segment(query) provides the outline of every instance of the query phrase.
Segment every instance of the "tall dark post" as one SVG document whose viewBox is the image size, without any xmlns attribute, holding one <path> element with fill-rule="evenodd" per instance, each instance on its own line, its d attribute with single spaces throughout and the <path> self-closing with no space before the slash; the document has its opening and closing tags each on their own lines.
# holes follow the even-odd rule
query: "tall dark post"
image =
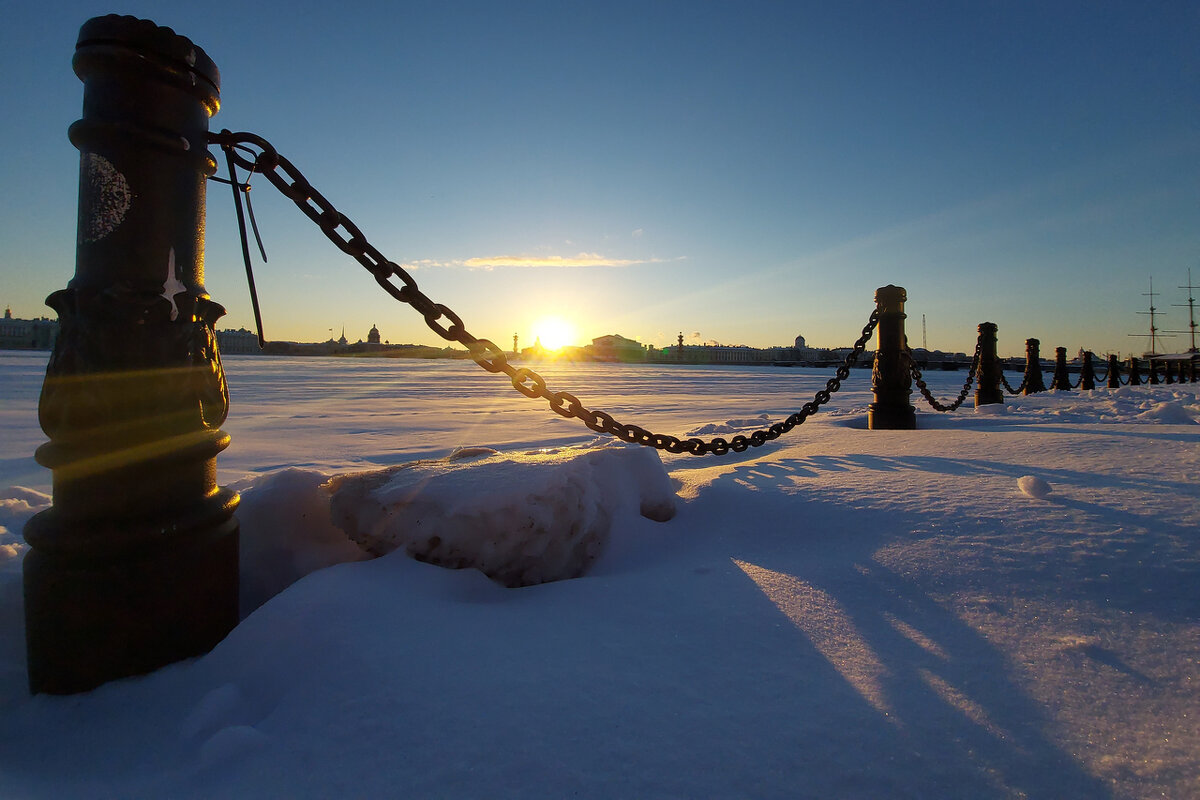
<svg viewBox="0 0 1200 800">
<path fill-rule="evenodd" d="M 1047 391 L 1043 380 L 1040 356 L 1040 341 L 1034 337 L 1026 340 L 1027 351 L 1023 394 L 1027 395 Z"/>
<path fill-rule="evenodd" d="M 207 149 L 208 120 L 219 109 L 219 71 L 205 53 L 188 40 L 150 22 L 116 15 L 89 20 L 81 29 L 72 66 L 84 85 L 83 116 L 68 132 L 81 155 L 77 256 L 74 279 L 46 300 L 58 313 L 61 331 L 49 362 L 39 407 L 40 424 L 51 440 L 36 450 L 37 461 L 53 471 L 53 506 L 32 518 L 25 528 L 24 584 L 29 678 L 32 692 L 68 693 L 87 690 L 111 679 L 138 674 L 211 649 L 237 623 L 238 559 L 237 493 L 216 485 L 216 456 L 230 440 L 219 428 L 228 411 L 228 395 L 212 326 L 225 310 L 209 298 L 203 283 L 205 181 L 216 169 Z"/>
<path fill-rule="evenodd" d="M 1080 385 L 1081 390 L 1095 390 L 1095 371 L 1093 359 L 1093 353 L 1090 351 L 1084 351 L 1081 368 Z"/>
<path fill-rule="evenodd" d="M 1068 391 L 1072 388 L 1066 362 L 1066 347 L 1056 347 L 1056 359 L 1055 370 L 1050 387 L 1051 391 Z"/>
<path fill-rule="evenodd" d="M 1116 354 L 1109 354 L 1108 359 L 1108 367 L 1106 384 L 1107 388 L 1120 388 L 1120 365 Z"/>
<path fill-rule="evenodd" d="M 1142 384 L 1139 361 L 1136 357 L 1131 356 L 1129 360 L 1129 376 L 1128 385 L 1133 386 L 1138 386 Z"/>
<path fill-rule="evenodd" d="M 1172 362 L 1168 361 L 1164 361 L 1163 365 L 1165 384 L 1174 384 L 1175 382 Z"/>
<path fill-rule="evenodd" d="M 993 323 L 985 322 L 979 324 L 978 331 L 980 346 L 980 360 L 978 370 L 977 389 L 975 397 L 975 406 L 1004 403 L 1004 394 L 1000 387 L 1000 383 L 1002 366 L 997 355 L 997 326 Z"/>
<path fill-rule="evenodd" d="M 1197 359 L 1194 355 L 1190 363 L 1190 382 L 1193 383 L 1197 382 L 1197 373 L 1198 369 Z"/>
<path fill-rule="evenodd" d="M 878 340 L 872 375 L 872 389 L 874 400 L 868 407 L 868 428 L 874 430 L 915 430 L 915 410 L 910 402 L 911 388 L 910 368 L 905 352 L 906 340 L 904 326 L 906 293 L 905 288 L 889 285 L 877 289 L 875 299 L 879 313 L 877 326 Z"/>
<path fill-rule="evenodd" d="M 1157 366 L 1152 358 L 1148 362 L 1148 374 L 1149 372 L 1148 383 L 1151 385 L 1159 385 L 1159 382 Z"/>
</svg>

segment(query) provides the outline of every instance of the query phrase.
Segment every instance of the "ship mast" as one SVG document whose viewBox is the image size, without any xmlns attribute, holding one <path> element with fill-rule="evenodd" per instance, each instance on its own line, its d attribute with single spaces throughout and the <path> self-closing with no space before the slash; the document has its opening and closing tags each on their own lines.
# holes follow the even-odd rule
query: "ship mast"
<svg viewBox="0 0 1200 800">
<path fill-rule="evenodd" d="M 1196 299 L 1191 295 L 1195 289 L 1200 288 L 1192 284 L 1191 271 L 1189 267 L 1188 272 L 1188 281 L 1186 286 L 1177 287 L 1189 290 L 1189 296 L 1186 306 L 1189 310 L 1189 331 L 1167 331 L 1171 333 L 1190 333 L 1191 339 L 1191 345 L 1188 352 L 1193 353 L 1200 352 L 1197 348 L 1196 337 L 1197 322 L 1195 320 L 1194 310 Z M 1171 304 L 1175 307 L 1185 307 L 1184 304 Z"/>
<path fill-rule="evenodd" d="M 1128 334 L 1133 336 L 1150 338 L 1150 347 L 1149 352 L 1143 354 L 1144 356 L 1151 357 L 1158 355 L 1158 340 L 1160 337 L 1159 330 L 1155 324 L 1155 319 L 1157 310 L 1154 304 L 1153 298 L 1159 294 L 1153 291 L 1153 281 L 1151 275 L 1150 282 L 1150 291 L 1141 294 L 1150 298 L 1149 312 L 1135 312 L 1141 315 L 1148 315 L 1150 319 L 1150 334 Z"/>
</svg>

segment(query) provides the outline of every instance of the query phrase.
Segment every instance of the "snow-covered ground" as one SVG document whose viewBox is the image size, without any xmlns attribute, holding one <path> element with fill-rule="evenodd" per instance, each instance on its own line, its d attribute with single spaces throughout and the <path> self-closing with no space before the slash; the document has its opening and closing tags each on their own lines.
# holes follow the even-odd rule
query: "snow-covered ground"
<svg viewBox="0 0 1200 800">
<path fill-rule="evenodd" d="M 866 431 L 870 371 L 858 369 L 826 410 L 775 443 L 722 457 L 667 456 L 604 440 L 468 363 L 381 360 L 229 358 L 232 445 L 219 459 L 221 480 L 242 490 L 244 621 L 209 655 L 73 697 L 26 696 L 20 577 L 23 521 L 46 502 L 50 475 L 32 461 L 44 353 L 0 355 L 0 599 L 0 797 L 473 797 L 1030 798 L 1200 797 L 1200 384 L 1049 394 L 939 416 L 919 401 L 917 432 Z M 832 373 L 778 368 L 555 366 L 544 369 L 552 387 L 656 432 L 723 436 L 796 411 Z M 502 510 L 528 513 L 543 547 L 563 520 L 578 520 L 584 577 L 506 589 L 472 569 L 452 570 L 415 561 L 404 550 L 469 542 L 473 530 L 517 525 Z M 336 482 L 335 518 L 384 556 L 369 559 L 329 517 L 331 476 L 389 469 Z M 964 372 L 927 375 L 942 398 L 954 397 Z M 444 516 L 437 541 L 408 533 Z"/>
</svg>

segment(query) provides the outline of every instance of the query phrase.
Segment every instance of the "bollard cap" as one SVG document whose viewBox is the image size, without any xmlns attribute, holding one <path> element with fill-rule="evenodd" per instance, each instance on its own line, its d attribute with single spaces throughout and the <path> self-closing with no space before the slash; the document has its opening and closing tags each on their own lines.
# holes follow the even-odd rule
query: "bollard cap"
<svg viewBox="0 0 1200 800">
<path fill-rule="evenodd" d="M 86 47 L 97 45 L 124 47 L 159 61 L 170 69 L 193 74 L 197 80 L 209 85 L 214 96 L 219 96 L 220 77 L 218 68 L 204 50 L 168 27 L 159 26 L 154 22 L 130 16 L 112 14 L 90 19 L 81 26 L 76 46 L 77 51 Z"/>
<path fill-rule="evenodd" d="M 906 291 L 903 287 L 892 285 L 877 288 L 875 295 L 876 304 L 884 311 L 902 311 L 907 298 Z"/>
</svg>

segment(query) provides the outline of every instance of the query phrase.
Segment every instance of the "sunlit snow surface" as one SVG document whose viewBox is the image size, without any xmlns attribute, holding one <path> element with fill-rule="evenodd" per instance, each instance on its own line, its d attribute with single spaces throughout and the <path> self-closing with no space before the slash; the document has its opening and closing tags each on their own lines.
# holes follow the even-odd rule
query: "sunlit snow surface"
<svg viewBox="0 0 1200 800">
<path fill-rule="evenodd" d="M 0 511 L 0 797 L 599 797 L 1079 798 L 1200 796 L 1200 441 L 1198 383 L 1012 398 L 1003 406 L 938 415 L 918 402 L 918 432 L 867 431 L 869 371 L 856 371 L 828 408 L 779 441 L 723 458 L 640 454 L 630 468 L 568 466 L 591 453 L 624 452 L 469 363 L 228 358 L 233 445 L 219 459 L 221 481 L 242 491 L 244 621 L 210 655 L 70 698 L 26 696 L 20 575 L 23 521 L 48 501 L 50 476 L 31 457 L 44 438 L 35 420 L 45 354 L 0 353 L 0 488 Z M 479 464 L 551 450 L 611 515 L 607 538 L 581 578 L 507 590 L 474 570 L 450 570 L 412 560 L 403 549 L 370 559 L 329 518 L 330 478 L 424 461 L 441 465 L 459 447 L 496 449 Z M 655 432 L 728 438 L 782 418 L 810 399 L 832 372 L 776 368 L 546 367 L 551 387 Z M 484 482 L 493 506 L 560 478 L 501 471 Z M 666 522 L 643 517 L 639 494 L 657 479 L 675 496 L 676 514 Z M 926 375 L 943 400 L 956 395 L 964 372 Z"/>
</svg>

